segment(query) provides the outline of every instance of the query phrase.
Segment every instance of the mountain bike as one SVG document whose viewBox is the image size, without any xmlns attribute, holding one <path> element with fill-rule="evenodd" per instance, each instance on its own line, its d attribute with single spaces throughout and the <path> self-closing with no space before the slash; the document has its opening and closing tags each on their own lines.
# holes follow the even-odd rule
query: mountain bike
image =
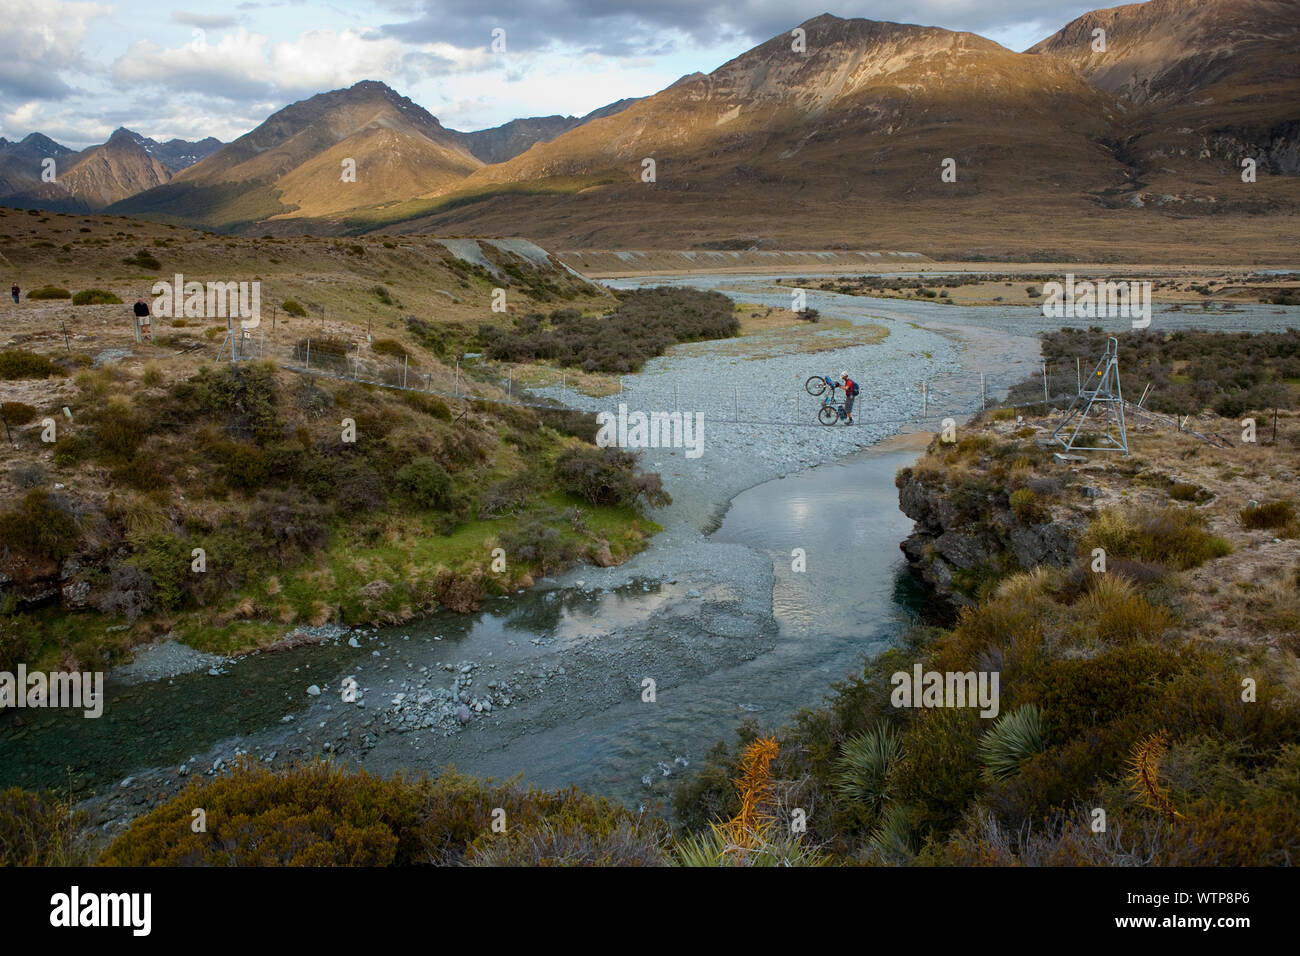
<svg viewBox="0 0 1300 956">
<path fill-rule="evenodd" d="M 805 389 L 810 395 L 820 396 L 828 386 L 833 390 L 840 387 L 838 383 L 830 376 L 813 376 L 808 378 L 805 384 Z"/>
<path fill-rule="evenodd" d="M 817 413 L 817 419 L 820 424 L 828 426 L 833 425 L 845 418 L 845 403 L 843 399 L 837 400 L 835 393 L 839 386 L 832 386 Z"/>
</svg>

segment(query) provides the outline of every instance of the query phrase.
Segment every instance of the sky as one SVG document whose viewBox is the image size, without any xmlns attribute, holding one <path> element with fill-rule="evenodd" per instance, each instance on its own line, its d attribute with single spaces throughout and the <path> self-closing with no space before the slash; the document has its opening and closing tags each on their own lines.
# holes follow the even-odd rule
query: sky
<svg viewBox="0 0 1300 956">
<path fill-rule="evenodd" d="M 1059 0 L 839 0 L 538 0 L 349 0 L 335 3 L 298 0 L 184 0 L 180 3 L 151 0 L 0 0 L 0 135 L 12 141 L 37 130 L 74 149 L 101 143 L 120 125 L 156 139 L 235 139 L 290 102 L 366 79 L 380 80 L 435 114 L 446 127 L 463 130 L 485 129 L 524 116 L 580 115 L 621 98 L 653 94 L 692 71 L 709 72 L 750 48 L 819 14 L 908 22 L 976 32 L 1019 52 L 1093 7 Z"/>
</svg>

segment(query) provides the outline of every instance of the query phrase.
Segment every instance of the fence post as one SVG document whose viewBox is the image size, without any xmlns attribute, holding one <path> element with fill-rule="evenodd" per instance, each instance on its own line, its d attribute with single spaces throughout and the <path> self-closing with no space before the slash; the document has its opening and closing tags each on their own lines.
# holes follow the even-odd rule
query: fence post
<svg viewBox="0 0 1300 956">
<path fill-rule="evenodd" d="M 1046 364 L 1043 361 L 1042 366 L 1043 383 L 1044 401 L 1044 415 L 1048 415 L 1048 404 L 1049 400 Z"/>
<path fill-rule="evenodd" d="M 356 357 L 354 363 L 354 380 L 359 381 L 359 364 L 360 350 L 361 352 L 359 341 L 356 348 Z"/>
<path fill-rule="evenodd" d="M 404 355 L 404 365 L 402 385 L 403 389 L 406 389 L 407 385 L 407 376 L 409 365 L 409 354 Z"/>
<path fill-rule="evenodd" d="M 512 372 L 508 372 L 507 385 L 507 404 L 512 400 Z"/>
<path fill-rule="evenodd" d="M 455 393 L 456 397 L 459 397 L 459 359 L 457 359 L 455 369 Z"/>
<path fill-rule="evenodd" d="M 1080 358 L 1076 356 L 1076 394 L 1081 393 L 1081 373 Z"/>
<path fill-rule="evenodd" d="M 986 378 L 985 373 L 981 372 L 980 374 L 981 396 L 981 409 L 982 411 L 986 409 Z"/>
<path fill-rule="evenodd" d="M 306 344 L 306 369 L 309 370 L 310 368 L 310 338 L 308 338 Z"/>
</svg>

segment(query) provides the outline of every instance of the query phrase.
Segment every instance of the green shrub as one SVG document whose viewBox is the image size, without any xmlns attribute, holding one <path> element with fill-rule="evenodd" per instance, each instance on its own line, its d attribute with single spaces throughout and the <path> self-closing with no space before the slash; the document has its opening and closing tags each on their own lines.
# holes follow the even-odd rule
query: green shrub
<svg viewBox="0 0 1300 956">
<path fill-rule="evenodd" d="M 142 536 L 132 542 L 133 553 L 127 562 L 146 574 L 152 585 L 148 594 L 149 601 L 154 606 L 169 610 L 179 608 L 184 600 L 188 580 L 191 574 L 191 549 L 182 539 L 175 535 L 166 533 L 155 533 Z"/>
<path fill-rule="evenodd" d="M 987 778 L 1001 780 L 1014 776 L 1023 762 L 1044 749 L 1043 737 L 1039 709 L 1031 704 L 1022 706 L 1000 716 L 989 730 L 980 738 L 979 749 Z"/>
<path fill-rule="evenodd" d="M 1026 487 L 1013 491 L 1009 497 L 1009 504 L 1013 512 L 1019 521 L 1024 524 L 1039 524 L 1049 520 L 1050 514 L 1040 503 L 1033 490 Z"/>
<path fill-rule="evenodd" d="M 431 457 L 416 458 L 396 472 L 396 486 L 400 493 L 418 507 L 433 510 L 449 510 L 453 503 L 453 489 L 451 479 L 445 468 Z"/>
<path fill-rule="evenodd" d="M 576 547 L 564 539 L 558 530 L 538 520 L 533 520 L 500 534 L 500 543 L 511 560 L 539 568 L 544 575 L 563 569 L 575 560 L 577 553 Z"/>
<path fill-rule="evenodd" d="M 371 346 L 373 352 L 379 354 L 392 356 L 399 359 L 406 358 L 409 354 L 406 348 L 400 343 L 395 340 L 389 339 L 380 339 L 374 341 Z"/>
<path fill-rule="evenodd" d="M 75 550 L 80 535 L 77 523 L 45 489 L 36 488 L 27 492 L 17 509 L 0 513 L 0 539 L 10 547 L 29 554 L 60 562 Z"/>
<path fill-rule="evenodd" d="M 633 506 L 642 501 L 655 508 L 672 502 L 663 488 L 658 474 L 641 474 L 636 471 L 637 458 L 635 454 L 614 447 L 602 448 L 576 447 L 564 451 L 557 459 L 555 471 L 557 481 L 562 490 L 579 496 L 593 504 L 608 504 Z"/>
<path fill-rule="evenodd" d="M 6 380 L 27 379 L 41 379 L 64 374 L 63 370 L 54 364 L 45 356 L 24 349 L 7 349 L 0 352 L 0 379 Z"/>
<path fill-rule="evenodd" d="M 122 300 L 112 292 L 99 289 L 88 289 L 76 293 L 72 299 L 73 305 L 122 304 Z"/>
<path fill-rule="evenodd" d="M 294 299 L 290 298 L 285 300 L 281 304 L 281 309 L 287 314 L 298 317 L 305 317 L 307 312 L 304 306 Z"/>
<path fill-rule="evenodd" d="M 838 766 L 837 790 L 847 799 L 863 803 L 871 812 L 877 812 L 889 800 L 891 789 L 891 774 L 898 760 L 900 749 L 900 737 L 887 725 L 881 724 L 869 732 L 852 736 L 844 744 Z"/>
<path fill-rule="evenodd" d="M 58 300 L 71 298 L 71 294 L 69 290 L 53 286 L 46 286 L 29 291 L 27 295 L 27 299 L 38 300 Z"/>
<path fill-rule="evenodd" d="M 154 271 L 161 269 L 161 264 L 157 258 L 147 249 L 141 249 L 133 256 L 122 259 L 123 264 L 134 266 L 145 270 Z"/>
</svg>

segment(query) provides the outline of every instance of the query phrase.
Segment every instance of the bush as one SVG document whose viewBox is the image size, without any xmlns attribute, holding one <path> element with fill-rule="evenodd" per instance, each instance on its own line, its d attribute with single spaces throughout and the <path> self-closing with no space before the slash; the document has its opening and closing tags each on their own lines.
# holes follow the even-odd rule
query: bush
<svg viewBox="0 0 1300 956">
<path fill-rule="evenodd" d="M 92 862 L 87 815 L 81 811 L 75 811 L 52 793 L 36 794 L 15 787 L 0 792 L 0 866 L 7 867 L 53 866 L 57 867 L 86 866 Z"/>
<path fill-rule="evenodd" d="M 377 354 L 388 355 L 400 359 L 407 357 L 409 353 L 403 345 L 395 340 L 389 339 L 380 339 L 374 341 L 371 346 L 372 351 Z"/>
<path fill-rule="evenodd" d="M 122 300 L 112 292 L 98 289 L 88 289 L 76 293 L 72 298 L 72 303 L 77 306 L 84 305 L 107 304 L 122 304 Z"/>
<path fill-rule="evenodd" d="M 26 298 L 33 300 L 59 300 L 72 298 L 69 290 L 53 286 L 46 286 L 29 291 Z"/>
<path fill-rule="evenodd" d="M 545 575 L 563 569 L 577 557 L 577 550 L 572 544 L 565 542 L 559 531 L 540 521 L 535 520 L 500 534 L 500 543 L 511 560 L 536 567 Z"/>
<path fill-rule="evenodd" d="M 41 379 L 65 374 L 62 370 L 43 355 L 22 349 L 8 349 L 0 352 L 0 379 L 6 380 L 27 379 Z"/>
<path fill-rule="evenodd" d="M 1027 487 L 1014 490 L 1009 497 L 1009 504 L 1013 512 L 1019 521 L 1024 524 L 1040 524 L 1050 519 L 1050 514 L 1039 502 L 1033 490 Z"/>
<path fill-rule="evenodd" d="M 60 562 L 75 550 L 80 535 L 76 521 L 43 488 L 29 490 L 16 510 L 0 513 L 0 540 L 13 549 L 54 561 Z"/>
<path fill-rule="evenodd" d="M 1205 530 L 1205 518 L 1197 512 L 1171 506 L 1162 509 L 1129 514 L 1113 510 L 1104 511 L 1092 522 L 1082 538 L 1081 546 L 1086 554 L 1099 547 L 1104 549 L 1108 557 L 1121 557 L 1164 564 L 1181 571 L 1197 567 L 1209 560 L 1231 553 L 1231 544 Z"/>
<path fill-rule="evenodd" d="M 425 509 L 445 511 L 450 509 L 453 503 L 453 491 L 451 479 L 445 468 L 432 458 L 425 457 L 416 459 L 399 469 L 396 475 L 396 486 L 400 493 L 417 506 Z"/>
<path fill-rule="evenodd" d="M 281 308 L 286 314 L 298 317 L 305 317 L 307 312 L 304 306 L 294 299 L 286 299 L 281 304 Z"/>
<path fill-rule="evenodd" d="M 123 264 L 134 266 L 145 270 L 156 271 L 161 268 L 161 264 L 157 258 L 147 249 L 141 249 L 133 256 L 122 259 Z"/>
<path fill-rule="evenodd" d="M 3 415 L 4 421 L 13 426 L 20 426 L 28 424 L 36 418 L 37 410 L 34 406 L 19 402 L 2 402 L 0 406 L 0 411 Z"/>
<path fill-rule="evenodd" d="M 1295 517 L 1293 506 L 1289 501 L 1278 501 L 1256 506 L 1249 506 L 1239 511 L 1239 519 L 1243 528 L 1249 530 L 1276 530 L 1285 528 Z"/>
<path fill-rule="evenodd" d="M 637 458 L 635 454 L 614 447 L 604 448 L 575 447 L 567 450 L 558 457 L 555 468 L 556 479 L 562 490 L 579 496 L 591 503 L 634 506 L 643 500 L 653 508 L 671 503 L 671 498 L 663 491 L 660 476 L 656 474 L 640 474 L 636 472 Z"/>
</svg>

